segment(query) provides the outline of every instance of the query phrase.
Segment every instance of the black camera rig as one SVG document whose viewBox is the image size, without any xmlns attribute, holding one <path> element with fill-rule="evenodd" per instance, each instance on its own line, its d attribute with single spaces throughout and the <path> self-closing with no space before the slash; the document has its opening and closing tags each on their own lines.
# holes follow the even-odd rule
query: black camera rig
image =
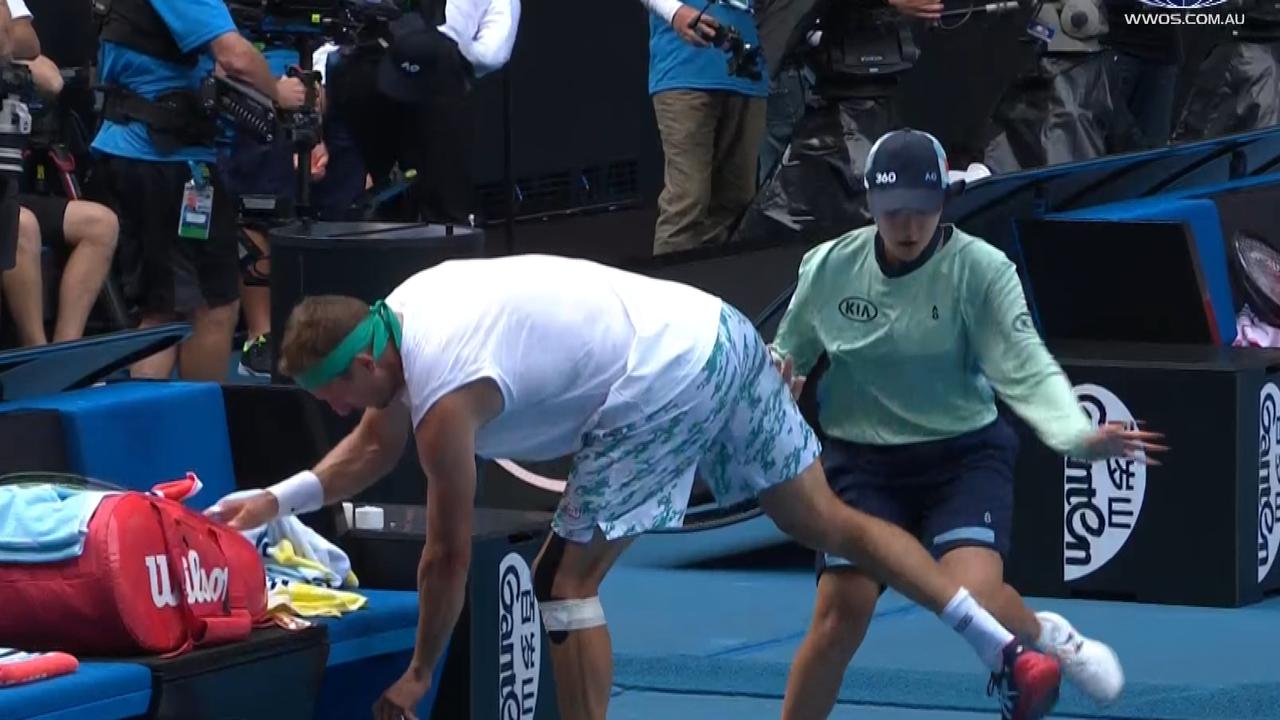
<svg viewBox="0 0 1280 720">
<path fill-rule="evenodd" d="M 241 204 L 243 213 L 275 220 L 288 219 L 294 215 L 301 219 L 310 219 L 311 152 L 321 141 L 321 114 L 317 106 L 320 74 L 314 70 L 312 58 L 315 51 L 328 41 L 347 46 L 360 46 L 383 41 L 389 34 L 387 25 L 401 15 L 401 9 L 391 0 L 226 0 L 236 26 L 245 37 L 263 47 L 288 47 L 297 50 L 300 67 L 289 69 L 289 76 L 299 78 L 307 89 L 303 107 L 293 110 L 277 110 L 265 97 L 240 83 L 225 78 L 213 77 L 206 81 L 204 98 L 206 106 L 234 119 L 238 126 L 254 132 L 261 142 L 272 143 L 280 132 L 294 148 L 297 161 L 297 193 L 294 208 L 284 207 L 277 199 L 246 197 Z"/>
</svg>

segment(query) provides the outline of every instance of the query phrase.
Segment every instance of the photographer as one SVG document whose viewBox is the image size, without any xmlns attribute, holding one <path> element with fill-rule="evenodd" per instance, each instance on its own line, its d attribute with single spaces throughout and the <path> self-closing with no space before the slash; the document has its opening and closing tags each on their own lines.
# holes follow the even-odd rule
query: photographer
<svg viewBox="0 0 1280 720">
<path fill-rule="evenodd" d="M 240 292 L 236 205 L 213 166 L 218 123 L 203 109 L 197 91 L 206 75 L 200 68 L 200 56 L 211 53 L 218 72 L 242 81 L 286 107 L 297 107 L 297 97 L 280 98 L 276 81 L 261 53 L 238 32 L 222 0 L 100 0 L 100 82 L 106 89 L 102 126 L 92 146 L 103 158 L 98 170 L 120 218 L 122 240 L 119 251 L 126 295 L 141 305 L 143 327 L 183 318 L 190 319 L 194 332 L 178 352 L 171 349 L 140 361 L 131 368 L 133 377 L 168 378 L 176 365 L 182 379 L 223 380 L 227 374 Z"/>
<path fill-rule="evenodd" d="M 110 270 L 117 240 L 117 220 L 109 209 L 97 203 L 23 192 L 17 197 L 20 208 L 17 236 L 18 251 L 14 268 L 3 274 L 3 287 L 22 346 L 44 345 L 48 342 L 44 321 L 43 267 L 41 261 L 44 245 L 52 248 L 63 268 L 59 290 L 58 310 L 53 339 L 57 342 L 77 339 L 83 336 L 88 318 Z M 56 103 L 63 90 L 64 82 L 58 66 L 41 53 L 41 45 L 34 30 L 32 14 L 22 0 L 7 0 L 15 51 L 14 61 L 27 67 L 36 90 L 49 103 Z"/>
<path fill-rule="evenodd" d="M 409 192 L 410 207 L 395 219 L 469 224 L 474 208 L 468 146 L 474 130 L 470 119 L 469 90 L 475 81 L 503 67 L 510 59 L 518 28 L 521 9 L 519 0 L 419 0 L 416 12 L 410 11 L 391 24 L 391 43 L 387 50 L 376 44 L 345 48 L 329 73 L 329 95 L 337 116 L 352 135 L 375 186 L 390 183 L 396 166 L 402 175 L 415 169 L 418 178 Z"/>
<path fill-rule="evenodd" d="M 701 8 L 671 0 L 643 0 L 650 11 L 650 53 L 649 86 L 665 157 L 664 188 L 659 198 L 653 253 L 657 255 L 725 242 L 736 219 L 750 204 L 755 193 L 759 146 L 764 133 L 769 82 L 767 69 L 761 60 L 753 76 L 732 74 L 722 49 L 711 46 L 719 33 L 733 27 L 745 43 L 758 48 L 759 38 L 750 0 L 709 0 Z"/>
</svg>

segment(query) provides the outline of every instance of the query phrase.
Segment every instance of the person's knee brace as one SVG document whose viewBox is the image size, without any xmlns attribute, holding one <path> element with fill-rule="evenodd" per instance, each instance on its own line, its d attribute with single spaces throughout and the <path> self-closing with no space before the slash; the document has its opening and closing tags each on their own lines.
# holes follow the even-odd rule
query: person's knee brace
<svg viewBox="0 0 1280 720">
<path fill-rule="evenodd" d="M 243 282 L 248 287 L 266 287 L 270 285 L 270 278 L 268 274 L 260 272 L 258 263 L 269 259 L 269 255 L 265 254 L 247 234 L 243 227 L 237 232 L 240 245 L 240 265 Z"/>
<path fill-rule="evenodd" d="M 562 538 L 553 535 L 548 546 L 534 572 L 533 584 L 544 626 L 552 643 L 558 645 L 566 640 L 569 632 L 606 625 L 603 609 L 598 597 L 579 599 L 569 599 L 557 598 L 553 593 L 554 581 L 563 557 L 565 542 Z"/>
</svg>

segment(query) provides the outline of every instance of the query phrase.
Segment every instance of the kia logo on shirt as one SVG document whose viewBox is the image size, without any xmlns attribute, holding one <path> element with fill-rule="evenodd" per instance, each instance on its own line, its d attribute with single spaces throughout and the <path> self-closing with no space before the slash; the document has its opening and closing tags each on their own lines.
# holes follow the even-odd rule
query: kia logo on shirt
<svg viewBox="0 0 1280 720">
<path fill-rule="evenodd" d="M 858 322 L 869 322 L 878 317 L 878 309 L 873 303 L 866 299 L 858 297 L 848 297 L 840 301 L 839 312 L 848 319 Z"/>
</svg>

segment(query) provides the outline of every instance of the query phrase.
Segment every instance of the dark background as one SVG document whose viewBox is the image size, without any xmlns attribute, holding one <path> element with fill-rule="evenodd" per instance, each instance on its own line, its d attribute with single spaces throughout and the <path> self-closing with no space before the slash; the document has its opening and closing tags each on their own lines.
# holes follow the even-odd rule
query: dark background
<svg viewBox="0 0 1280 720">
<path fill-rule="evenodd" d="M 520 251 L 553 251 L 615 261 L 649 255 L 656 201 L 662 185 L 662 153 L 647 88 L 649 31 L 646 10 L 634 0 L 535 0 L 523 2 L 520 29 L 512 60 L 505 70 L 480 80 L 475 93 L 474 175 L 482 203 L 481 216 L 494 225 L 489 231 L 505 241 L 503 222 L 507 215 L 505 117 L 510 121 L 510 169 L 518 190 L 514 249 Z M 980 147 L 991 112 L 1010 81 L 1031 60 L 1030 45 L 1024 41 L 1025 14 L 974 16 L 954 30 L 918 29 L 922 57 L 900 87 L 905 123 L 935 133 L 949 150 Z M 63 67 L 85 65 L 97 52 L 88 0 L 28 0 L 46 55 Z M 1186 60 L 1177 105 L 1185 94 L 1186 82 L 1214 38 L 1206 28 L 1187 28 L 1183 35 Z M 504 82 L 509 84 L 509 105 L 504 102 Z"/>
</svg>

